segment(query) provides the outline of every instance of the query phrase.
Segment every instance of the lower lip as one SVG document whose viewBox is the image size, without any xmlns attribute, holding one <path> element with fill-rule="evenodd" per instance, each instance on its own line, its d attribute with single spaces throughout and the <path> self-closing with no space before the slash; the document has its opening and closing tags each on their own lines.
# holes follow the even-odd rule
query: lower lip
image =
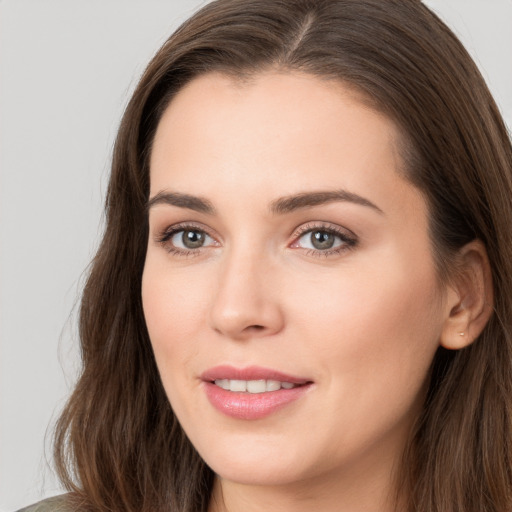
<svg viewBox="0 0 512 512">
<path fill-rule="evenodd" d="M 264 418 L 270 415 L 303 396 L 311 388 L 311 384 L 306 384 L 290 389 L 282 389 L 275 391 L 260 393 L 254 393 L 232 392 L 224 389 L 210 382 L 205 382 L 205 389 L 207 397 L 215 409 L 227 416 L 238 419 L 249 420 L 254 420 Z"/>
</svg>

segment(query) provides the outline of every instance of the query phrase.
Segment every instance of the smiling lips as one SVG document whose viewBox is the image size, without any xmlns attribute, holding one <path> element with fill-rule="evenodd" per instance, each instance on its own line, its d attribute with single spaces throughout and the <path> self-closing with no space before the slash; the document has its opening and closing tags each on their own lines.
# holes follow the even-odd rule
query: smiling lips
<svg viewBox="0 0 512 512">
<path fill-rule="evenodd" d="M 220 412 L 228 416 L 239 419 L 250 420 L 261 419 L 273 413 L 304 395 L 312 387 L 312 382 L 306 379 L 295 377 L 268 369 L 257 367 L 252 367 L 244 369 L 238 369 L 228 366 L 219 366 L 206 371 L 201 377 L 207 397 L 212 405 Z"/>
</svg>

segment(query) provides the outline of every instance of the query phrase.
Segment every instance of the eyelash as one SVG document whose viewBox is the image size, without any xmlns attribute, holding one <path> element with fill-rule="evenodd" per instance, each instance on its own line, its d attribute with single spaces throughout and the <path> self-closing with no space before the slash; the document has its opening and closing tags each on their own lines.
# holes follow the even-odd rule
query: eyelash
<svg viewBox="0 0 512 512">
<path fill-rule="evenodd" d="M 303 237 L 306 234 L 316 232 L 322 232 L 333 235 L 341 240 L 342 244 L 340 246 L 330 249 L 325 250 L 315 249 L 307 249 L 305 255 L 317 257 L 327 257 L 340 254 L 354 249 L 358 245 L 358 240 L 355 234 L 346 229 L 342 229 L 331 224 L 319 223 L 309 223 L 299 227 L 293 236 L 294 241 L 292 245 L 297 243 L 299 239 Z"/>
<path fill-rule="evenodd" d="M 341 229 L 333 225 L 322 223 L 308 223 L 298 228 L 294 233 L 292 247 L 301 248 L 295 244 L 306 234 L 311 233 L 316 231 L 323 232 L 334 236 L 341 240 L 342 244 L 334 248 L 325 250 L 315 249 L 306 249 L 306 255 L 317 257 L 327 257 L 340 254 L 354 249 L 358 245 L 358 240 L 355 234 L 345 229 Z M 205 247 L 200 247 L 196 249 L 186 249 L 178 248 L 168 242 L 178 233 L 186 231 L 194 231 L 202 233 L 215 240 L 214 236 L 207 231 L 203 226 L 191 223 L 184 224 L 178 224 L 167 228 L 156 237 L 156 242 L 163 246 L 169 254 L 184 257 L 199 256 Z"/>
<path fill-rule="evenodd" d="M 184 224 L 178 224 L 167 228 L 156 237 L 156 242 L 162 245 L 167 251 L 170 254 L 183 257 L 198 256 L 201 254 L 203 248 L 193 249 L 181 249 L 169 243 L 173 236 L 180 232 L 189 231 L 194 231 L 203 233 L 213 239 L 215 238 L 202 226 L 191 223 Z"/>
</svg>

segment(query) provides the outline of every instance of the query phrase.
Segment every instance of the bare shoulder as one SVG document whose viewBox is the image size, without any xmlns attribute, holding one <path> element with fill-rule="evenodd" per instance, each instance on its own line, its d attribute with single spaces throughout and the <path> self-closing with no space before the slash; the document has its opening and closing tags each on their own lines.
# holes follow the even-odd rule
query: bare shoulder
<svg viewBox="0 0 512 512">
<path fill-rule="evenodd" d="M 67 494 L 65 494 L 46 499 L 21 509 L 16 512 L 78 512 L 76 508 L 71 505 Z"/>
</svg>

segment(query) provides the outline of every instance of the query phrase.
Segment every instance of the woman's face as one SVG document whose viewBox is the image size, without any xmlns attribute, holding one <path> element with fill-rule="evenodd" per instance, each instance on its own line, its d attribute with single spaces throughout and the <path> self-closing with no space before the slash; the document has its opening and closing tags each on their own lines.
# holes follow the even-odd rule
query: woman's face
<svg viewBox="0 0 512 512">
<path fill-rule="evenodd" d="M 445 315 L 444 294 L 436 275 L 429 238 L 426 202 L 419 191 L 402 177 L 397 129 L 389 119 L 365 106 L 343 84 L 294 73 L 267 72 L 241 84 L 217 73 L 197 78 L 179 92 L 165 112 L 157 130 L 151 155 L 150 232 L 141 291 L 147 326 L 165 391 L 183 428 L 202 457 L 225 482 L 273 485 L 364 475 L 385 480 L 402 447 L 422 399 L 429 366 L 437 348 Z"/>
</svg>

